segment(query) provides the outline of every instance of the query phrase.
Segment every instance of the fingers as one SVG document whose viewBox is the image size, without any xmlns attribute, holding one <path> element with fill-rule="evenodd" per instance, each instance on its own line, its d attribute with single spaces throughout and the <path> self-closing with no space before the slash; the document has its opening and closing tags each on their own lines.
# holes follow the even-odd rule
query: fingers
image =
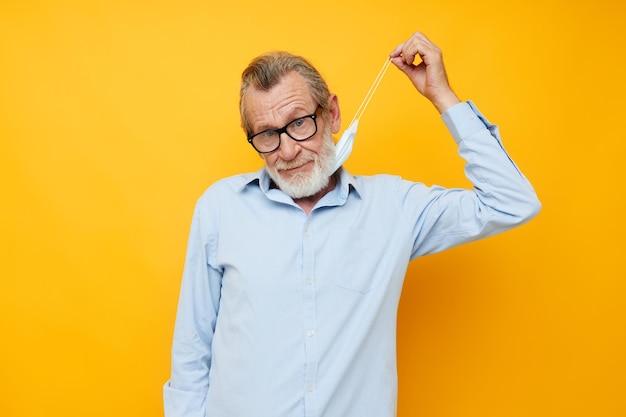
<svg viewBox="0 0 626 417">
<path fill-rule="evenodd" d="M 458 98 L 451 89 L 448 81 L 441 50 L 421 32 L 415 32 L 409 39 L 395 48 L 390 54 L 390 59 L 400 70 L 406 74 L 418 91 L 432 102 L 438 110 L 443 111 L 453 103 L 458 102 Z"/>
<path fill-rule="evenodd" d="M 416 61 L 417 56 L 428 65 L 434 60 L 441 57 L 441 52 L 437 46 L 433 43 L 421 32 L 415 32 L 408 40 L 398 46 L 390 53 L 390 57 L 394 63 L 400 67 L 411 66 L 416 66 L 420 63 Z"/>
</svg>

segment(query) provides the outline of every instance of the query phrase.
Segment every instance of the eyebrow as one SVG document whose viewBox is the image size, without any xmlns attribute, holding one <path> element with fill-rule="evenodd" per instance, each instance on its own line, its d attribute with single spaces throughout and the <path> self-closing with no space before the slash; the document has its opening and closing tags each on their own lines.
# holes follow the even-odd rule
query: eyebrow
<svg viewBox="0 0 626 417">
<path fill-rule="evenodd" d="M 257 129 L 253 129 L 251 135 L 261 133 L 268 130 L 276 130 L 286 126 L 287 125 L 298 119 L 311 114 L 303 107 L 297 106 L 299 107 L 294 107 L 294 109 L 288 114 L 291 115 L 288 122 L 280 126 L 276 126 L 262 125 Z M 299 113 L 303 113 L 300 116 L 294 116 Z M 314 112 L 317 110 L 317 106 Z"/>
</svg>

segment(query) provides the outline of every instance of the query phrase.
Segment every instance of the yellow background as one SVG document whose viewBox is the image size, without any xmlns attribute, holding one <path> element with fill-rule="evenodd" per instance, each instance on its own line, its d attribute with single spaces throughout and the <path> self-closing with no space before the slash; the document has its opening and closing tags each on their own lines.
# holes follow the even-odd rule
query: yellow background
<svg viewBox="0 0 626 417">
<path fill-rule="evenodd" d="M 624 182 L 625 6 L 619 1 L 400 1 L 326 0 L 306 2 L 110 0 L 106 1 L 1 0 L 0 5 L 0 355 L 0 416 L 161 416 L 161 387 L 169 375 L 169 352 L 188 229 L 195 200 L 215 179 L 260 167 L 261 161 L 251 150 L 238 126 L 238 75 L 252 57 L 268 49 L 286 49 L 307 56 L 322 71 L 341 100 L 345 128 L 390 50 L 420 29 L 443 49 L 451 83 L 462 99 L 472 99 L 492 122 L 499 124 L 507 149 L 535 186 L 545 208 L 533 222 L 511 232 L 415 261 L 410 267 L 399 311 L 399 416 L 626 416 L 626 343 Z M 392 173 L 429 184 L 467 186 L 456 151 L 433 107 L 415 92 L 403 75 L 392 66 L 362 119 L 354 152 L 346 165 L 355 174 Z"/>
</svg>

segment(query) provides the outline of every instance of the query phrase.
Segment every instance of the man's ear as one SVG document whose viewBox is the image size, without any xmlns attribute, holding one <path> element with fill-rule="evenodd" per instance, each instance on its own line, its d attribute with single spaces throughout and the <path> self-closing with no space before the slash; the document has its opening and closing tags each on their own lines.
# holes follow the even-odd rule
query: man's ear
<svg viewBox="0 0 626 417">
<path fill-rule="evenodd" d="M 341 124 L 341 118 L 339 105 L 338 98 L 336 94 L 331 94 L 329 98 L 328 115 L 332 133 L 336 134 L 339 132 Z"/>
</svg>

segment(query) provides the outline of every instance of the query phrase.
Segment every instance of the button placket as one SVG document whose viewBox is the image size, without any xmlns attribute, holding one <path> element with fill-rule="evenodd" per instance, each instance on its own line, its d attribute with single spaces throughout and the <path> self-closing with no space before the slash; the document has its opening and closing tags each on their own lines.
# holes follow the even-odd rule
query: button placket
<svg viewBox="0 0 626 417">
<path fill-rule="evenodd" d="M 317 370 L 319 361 L 316 337 L 317 317 L 317 302 L 314 281 L 315 267 L 315 259 L 314 234 L 311 229 L 310 216 L 305 223 L 302 234 L 303 278 L 303 313 L 304 321 L 303 325 L 304 339 L 305 363 L 304 368 L 304 395 L 305 417 L 313 417 L 317 415 L 317 400 L 316 396 L 317 374 Z"/>
</svg>

